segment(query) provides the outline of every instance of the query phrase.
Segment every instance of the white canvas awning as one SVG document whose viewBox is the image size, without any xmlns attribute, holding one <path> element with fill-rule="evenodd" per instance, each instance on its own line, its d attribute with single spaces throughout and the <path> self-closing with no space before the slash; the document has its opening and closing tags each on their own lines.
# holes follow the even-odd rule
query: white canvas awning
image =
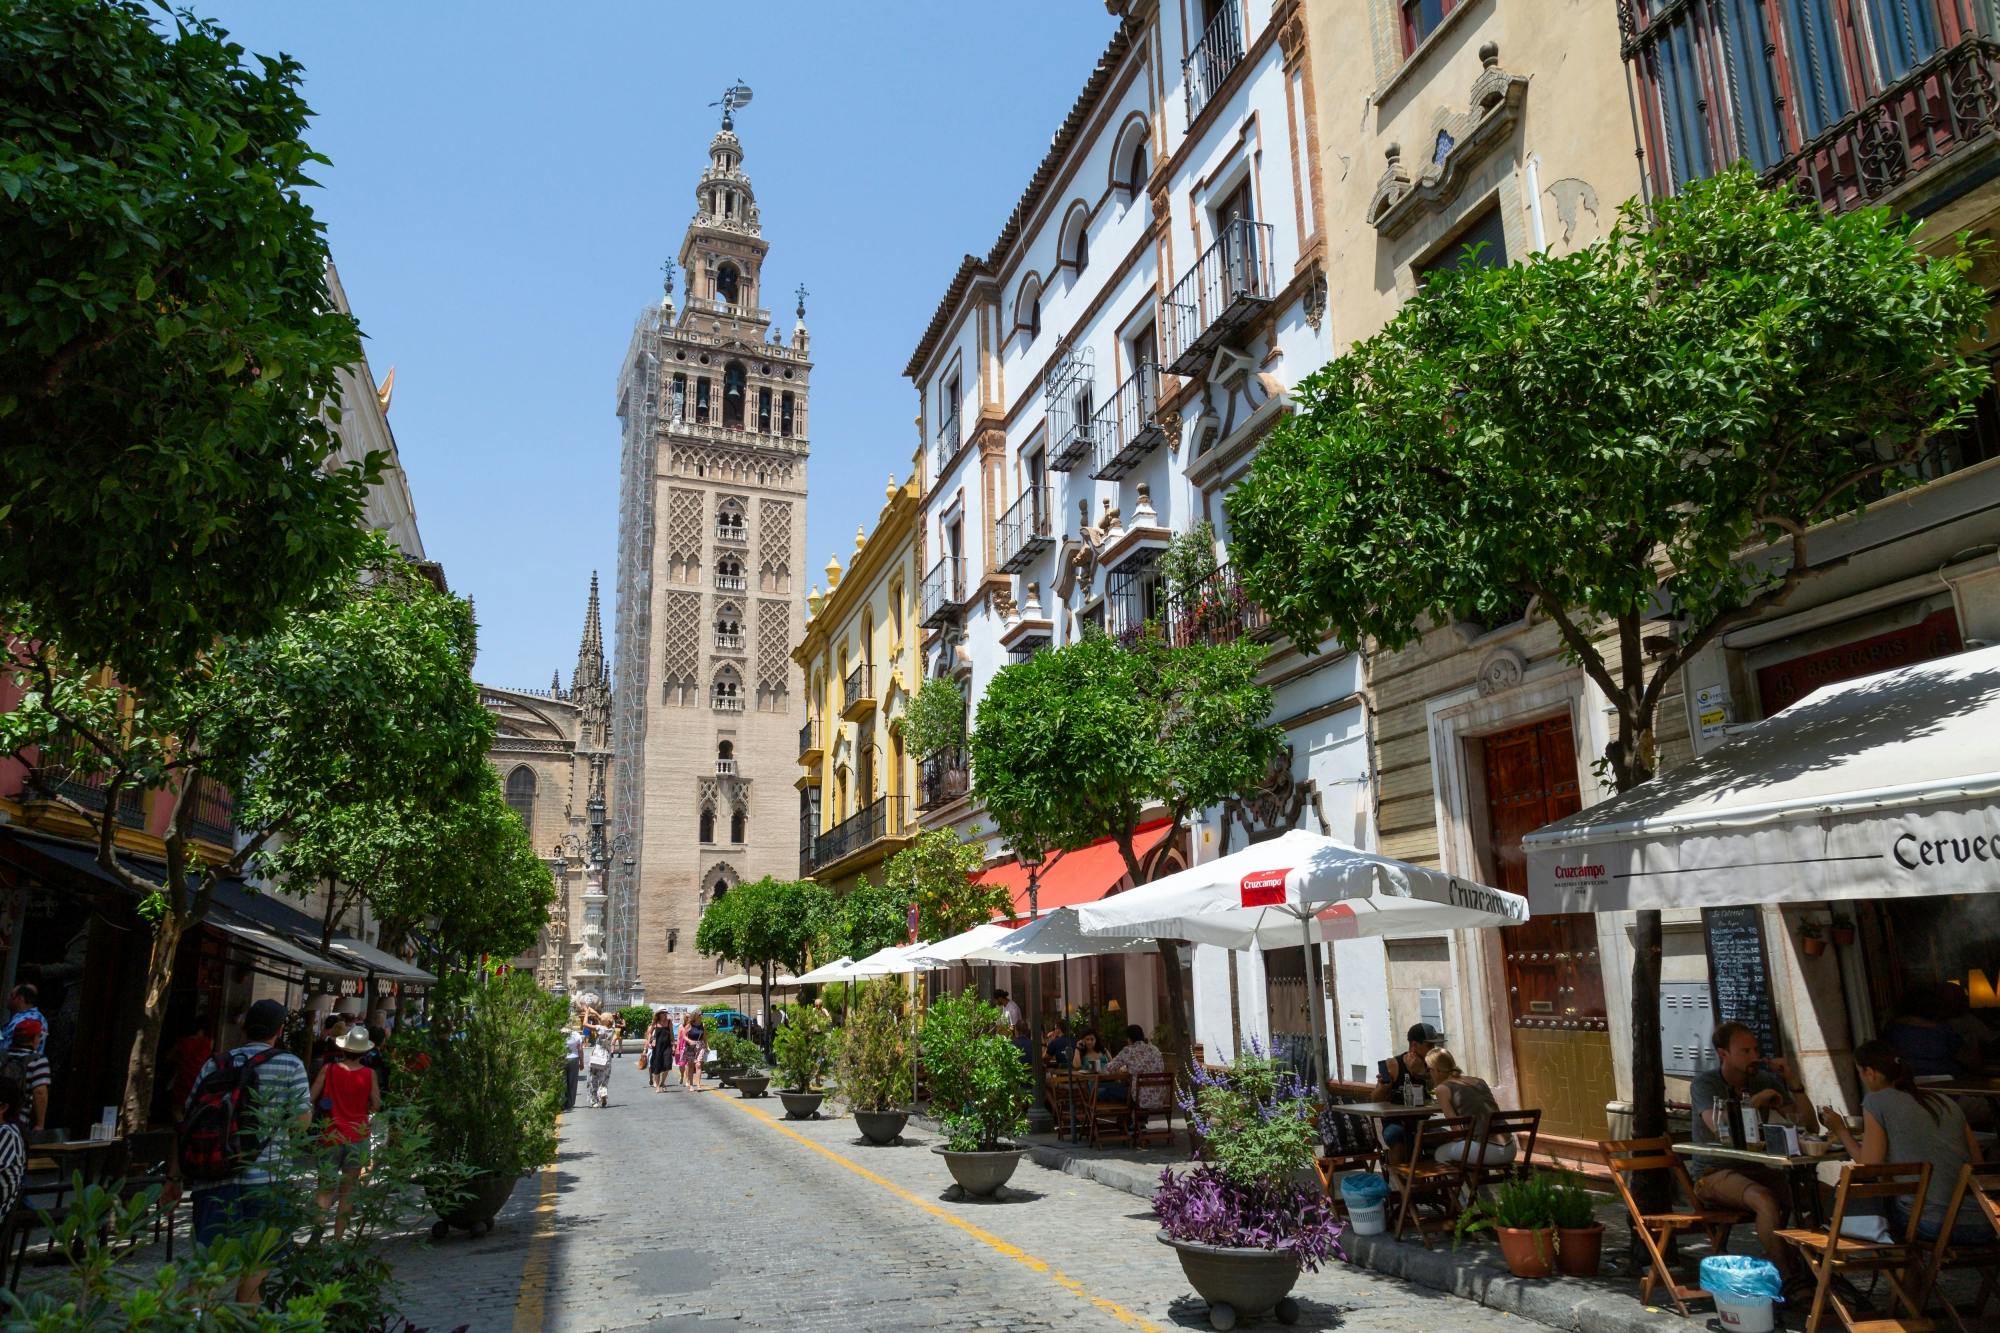
<svg viewBox="0 0 2000 1333">
<path fill-rule="evenodd" d="M 1067 958 L 1129 953 L 1156 953 L 1158 945 L 1152 939 L 1085 935 L 1078 926 L 1075 908 L 1060 907 L 984 946 L 966 953 L 966 959 L 1023 965 L 1061 962 Z"/>
<path fill-rule="evenodd" d="M 822 984 L 852 979 L 854 963 L 852 959 L 845 955 L 835 960 L 821 965 L 802 974 L 796 978 L 798 984 Z"/>
<path fill-rule="evenodd" d="M 1734 736 L 1692 763 L 1668 771 L 1632 791 L 1535 831 L 1524 838 L 1531 905 L 1537 914 L 2000 891 L 2000 648 L 1986 648 L 1831 685 Z"/>
<path fill-rule="evenodd" d="M 986 922 L 945 940 L 907 951 L 912 960 L 928 965 L 939 966 L 966 960 L 975 956 L 975 952 L 1013 933 L 1014 926 L 1000 922 Z"/>
<path fill-rule="evenodd" d="M 719 978 L 699 986 L 688 988 L 683 994 L 702 994 L 733 990 L 761 990 L 762 982 L 758 976 L 740 972 Z M 792 988 L 801 983 L 791 976 L 777 976 L 772 979 L 771 988 L 775 990 Z"/>
<path fill-rule="evenodd" d="M 928 941 L 911 945 L 886 947 L 855 963 L 851 970 L 852 979 L 859 980 L 891 975 L 904 975 L 916 972 L 936 970 L 940 965 L 921 960 L 924 953 L 935 946 Z"/>
</svg>

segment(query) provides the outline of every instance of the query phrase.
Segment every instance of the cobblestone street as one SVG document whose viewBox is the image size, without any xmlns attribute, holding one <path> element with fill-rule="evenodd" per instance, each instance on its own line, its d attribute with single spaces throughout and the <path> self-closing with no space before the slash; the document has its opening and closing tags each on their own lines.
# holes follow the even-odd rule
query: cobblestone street
<svg viewBox="0 0 2000 1333">
<path fill-rule="evenodd" d="M 489 1236 L 410 1249 L 399 1264 L 410 1319 L 431 1329 L 609 1331 L 657 1323 L 684 1328 L 935 1329 L 1207 1328 L 1206 1318 L 1140 1199 L 1024 1161 L 1001 1203 L 959 1202 L 928 1134 L 912 1130 L 901 1147 L 876 1148 L 861 1141 L 849 1118 L 786 1123 L 776 1098 L 742 1103 L 731 1093 L 647 1092 L 629 1061 L 617 1068 L 611 1107 L 566 1114 L 555 1167 L 521 1186 Z M 1437 1293 L 1345 1268 L 1331 1268 L 1301 1281 L 1302 1327 L 1376 1333 L 1446 1333 L 1532 1325 Z"/>
</svg>

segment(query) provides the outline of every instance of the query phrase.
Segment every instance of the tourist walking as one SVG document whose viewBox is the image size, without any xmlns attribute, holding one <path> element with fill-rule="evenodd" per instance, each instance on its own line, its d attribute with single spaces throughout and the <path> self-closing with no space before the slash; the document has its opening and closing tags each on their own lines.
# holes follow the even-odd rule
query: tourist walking
<svg viewBox="0 0 2000 1333">
<path fill-rule="evenodd" d="M 334 1043 L 333 1058 L 321 1068 L 310 1086 L 313 1105 L 322 1113 L 326 1126 L 321 1144 L 329 1150 L 328 1173 L 316 1198 L 320 1211 L 334 1214 L 333 1235 L 336 1240 L 342 1239 L 352 1208 L 352 1192 L 366 1161 L 371 1118 L 381 1105 L 381 1085 L 374 1070 L 362 1062 L 375 1046 L 367 1030 L 358 1024 L 349 1027 Z"/>
<path fill-rule="evenodd" d="M 611 1055 L 608 1046 L 608 1036 L 600 1031 L 597 1038 L 590 1047 L 586 1057 L 589 1081 L 589 1091 L 592 1104 L 600 1108 L 608 1105 Z"/>
<path fill-rule="evenodd" d="M 584 1039 L 578 1028 L 573 1025 L 563 1028 L 565 1044 L 563 1109 L 572 1111 L 575 1107 L 584 1051 Z"/>
<path fill-rule="evenodd" d="M 682 1086 L 701 1091 L 701 1073 L 706 1051 L 706 1034 L 703 1016 L 699 1011 L 689 1016 L 684 1026 L 684 1040 L 681 1053 Z"/>
<path fill-rule="evenodd" d="M 669 1070 L 675 1060 L 674 1027 L 669 1014 L 663 1009 L 655 1013 L 652 1026 L 649 1030 L 645 1054 L 645 1064 L 653 1091 L 664 1091 Z"/>
</svg>

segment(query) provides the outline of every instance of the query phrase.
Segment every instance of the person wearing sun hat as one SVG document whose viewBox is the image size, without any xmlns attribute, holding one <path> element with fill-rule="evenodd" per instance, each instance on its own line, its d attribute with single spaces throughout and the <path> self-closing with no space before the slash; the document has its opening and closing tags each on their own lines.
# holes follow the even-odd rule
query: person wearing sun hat
<svg viewBox="0 0 2000 1333">
<path fill-rule="evenodd" d="M 371 1118 L 381 1105 L 381 1086 L 375 1072 L 361 1061 L 375 1046 L 366 1028 L 355 1024 L 335 1040 L 331 1060 L 320 1069 L 312 1084 L 311 1094 L 314 1105 L 324 1105 L 328 1119 L 323 1143 L 331 1152 L 330 1168 L 339 1178 L 318 1193 L 318 1207 L 334 1214 L 333 1233 L 336 1241 L 343 1237 L 351 1209 L 351 1193 L 365 1163 Z"/>
</svg>

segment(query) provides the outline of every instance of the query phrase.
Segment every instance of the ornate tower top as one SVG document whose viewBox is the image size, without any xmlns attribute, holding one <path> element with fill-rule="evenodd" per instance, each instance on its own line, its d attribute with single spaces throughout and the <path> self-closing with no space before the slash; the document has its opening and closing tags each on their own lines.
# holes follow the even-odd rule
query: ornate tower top
<svg viewBox="0 0 2000 1333">
<path fill-rule="evenodd" d="M 584 626 L 576 665 L 571 684 L 572 692 L 580 696 L 590 686 L 604 679 L 606 669 L 601 626 L 598 579 L 597 573 L 593 571 Z"/>
</svg>

